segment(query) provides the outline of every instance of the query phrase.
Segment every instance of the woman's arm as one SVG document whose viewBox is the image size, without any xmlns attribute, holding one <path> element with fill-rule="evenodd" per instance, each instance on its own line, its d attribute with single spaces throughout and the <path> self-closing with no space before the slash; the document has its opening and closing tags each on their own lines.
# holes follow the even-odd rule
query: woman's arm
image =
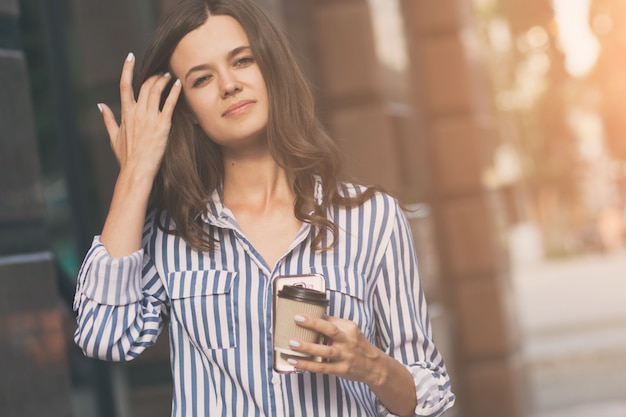
<svg viewBox="0 0 626 417">
<path fill-rule="evenodd" d="M 163 326 L 163 314 L 167 311 L 164 291 L 151 259 L 143 257 L 142 236 L 150 193 L 164 153 L 170 131 L 172 114 L 181 90 L 180 82 L 175 82 L 161 110 L 159 106 L 162 94 L 171 77 L 167 74 L 152 76 L 143 83 L 136 100 L 132 85 L 135 56 L 129 53 L 123 67 L 120 82 L 120 92 L 122 115 L 119 127 L 111 109 L 103 104 L 99 104 L 114 153 L 120 165 L 120 172 L 117 180 L 108 214 L 100 237 L 96 238 L 84 261 L 79 274 L 73 309 L 77 311 L 78 328 L 75 333 L 75 341 L 83 350 L 86 355 L 107 360 L 129 360 L 136 356 L 148 346 L 154 343 Z"/>
<path fill-rule="evenodd" d="M 79 273 L 73 309 L 77 312 L 77 328 L 74 335 L 75 342 L 87 356 L 110 361 L 123 361 L 133 359 L 147 347 L 154 344 L 163 328 L 168 309 L 166 294 L 152 261 L 141 250 L 122 258 L 111 258 L 97 236 L 90 250 L 86 256 Z"/>
<path fill-rule="evenodd" d="M 322 363 L 303 360 L 292 363 L 297 369 L 334 374 L 347 379 L 366 383 L 379 400 L 381 415 L 395 414 L 403 416 L 438 417 L 455 402 L 450 387 L 450 381 L 441 355 L 433 342 L 425 297 L 420 283 L 414 247 L 410 230 L 405 217 L 399 206 L 395 203 L 395 216 L 391 216 L 390 232 L 386 244 L 381 247 L 382 253 L 376 272 L 375 281 L 374 314 L 377 319 L 377 347 L 365 337 L 354 322 L 330 317 L 326 320 L 309 317 L 297 317 L 296 321 L 302 320 L 300 324 L 324 334 L 332 342 L 330 346 L 302 343 L 292 348 L 330 360 Z"/>
<path fill-rule="evenodd" d="M 129 255 L 141 248 L 141 238 L 148 202 L 154 179 L 158 171 L 165 149 L 170 131 L 172 114 L 181 89 L 179 80 L 174 84 L 161 111 L 159 105 L 163 91 L 171 78 L 169 74 L 151 76 L 141 87 L 137 100 L 135 100 L 132 84 L 135 57 L 130 53 L 124 64 L 120 81 L 120 92 L 122 113 L 121 124 L 118 126 L 111 109 L 103 104 L 99 104 L 112 147 L 120 165 L 120 171 L 115 187 L 111 204 L 101 235 L 101 240 L 112 257 L 121 257 Z"/>
</svg>

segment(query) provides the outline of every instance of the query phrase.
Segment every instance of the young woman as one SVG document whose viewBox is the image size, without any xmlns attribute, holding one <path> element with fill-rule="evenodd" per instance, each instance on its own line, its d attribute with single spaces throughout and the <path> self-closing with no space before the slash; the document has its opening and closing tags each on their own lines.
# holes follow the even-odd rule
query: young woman
<svg viewBox="0 0 626 417">
<path fill-rule="evenodd" d="M 136 98 L 131 84 L 135 58 L 131 53 L 124 64 L 120 83 L 122 114 L 119 126 L 109 106 L 99 104 L 120 168 L 110 208 L 102 233 L 96 237 L 80 271 L 74 307 L 79 314 L 75 339 L 86 355 L 113 361 L 131 360 L 154 343 L 164 326 L 169 325 L 172 373 L 174 384 L 172 416 L 375 416 L 380 415 L 439 416 L 455 402 L 444 363 L 432 340 L 426 302 L 419 282 L 415 253 L 406 219 L 396 201 L 377 189 L 339 182 L 338 149 L 316 121 L 311 93 L 283 37 L 264 12 L 248 0 L 185 0 L 158 26 L 144 60 L 140 89 Z M 292 348 L 324 360 L 289 359 L 299 373 L 281 373 L 274 371 L 272 341 L 272 285 L 278 275 L 323 274 L 330 304 L 324 320 L 296 314 L 294 321 L 325 336 L 326 345 L 291 340 Z"/>
</svg>

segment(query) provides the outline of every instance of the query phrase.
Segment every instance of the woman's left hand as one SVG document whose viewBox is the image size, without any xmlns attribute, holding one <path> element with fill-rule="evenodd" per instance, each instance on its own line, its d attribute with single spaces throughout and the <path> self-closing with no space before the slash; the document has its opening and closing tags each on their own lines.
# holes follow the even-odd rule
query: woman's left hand
<svg viewBox="0 0 626 417">
<path fill-rule="evenodd" d="M 291 344 L 291 349 L 304 353 L 321 357 L 323 361 L 319 362 L 298 358 L 289 361 L 298 370 L 336 375 L 345 379 L 376 385 L 383 377 L 380 372 L 384 372 L 384 365 L 381 367 L 387 357 L 384 353 L 368 341 L 355 323 L 351 321 L 334 317 L 327 317 L 323 319 L 306 316 L 299 316 L 303 321 L 297 320 L 299 325 L 316 331 L 325 336 L 327 341 L 326 345 L 302 342 L 298 340 Z"/>
<path fill-rule="evenodd" d="M 290 345 L 292 349 L 298 351 L 323 358 L 322 362 L 315 361 L 302 358 L 291 357 L 288 361 L 298 370 L 335 375 L 349 380 L 362 382 L 368 385 L 379 400 L 392 414 L 400 416 L 412 416 L 417 405 L 417 398 L 412 375 L 404 366 L 369 342 L 354 322 L 336 317 L 327 317 L 323 319 L 305 316 L 296 316 L 299 325 L 317 331 L 326 337 L 328 344 L 324 345 L 294 341 Z"/>
</svg>

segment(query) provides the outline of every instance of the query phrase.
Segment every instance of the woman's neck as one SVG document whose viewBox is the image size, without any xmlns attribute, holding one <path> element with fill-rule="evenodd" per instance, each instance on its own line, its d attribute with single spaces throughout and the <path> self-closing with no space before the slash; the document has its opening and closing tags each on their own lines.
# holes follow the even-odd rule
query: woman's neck
<svg viewBox="0 0 626 417">
<path fill-rule="evenodd" d="M 225 204 L 232 209 L 245 207 L 263 210 L 270 208 L 279 201 L 293 203 L 294 197 L 291 185 L 284 170 L 274 160 L 270 154 L 258 156 L 237 157 L 230 155 L 224 156 L 224 183 L 223 188 Z"/>
</svg>

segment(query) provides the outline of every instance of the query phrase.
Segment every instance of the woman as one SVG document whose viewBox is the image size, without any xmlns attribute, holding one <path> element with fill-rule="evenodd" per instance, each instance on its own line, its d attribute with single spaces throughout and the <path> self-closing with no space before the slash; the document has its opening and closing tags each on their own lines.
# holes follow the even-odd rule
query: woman
<svg viewBox="0 0 626 417">
<path fill-rule="evenodd" d="M 174 383 L 172 416 L 317 415 L 321 416 L 394 415 L 439 416 L 455 402 L 442 358 L 434 345 L 408 226 L 396 201 L 377 189 L 339 182 L 338 149 L 316 121 L 311 93 L 284 39 L 266 15 L 250 0 L 185 0 L 158 27 L 145 57 L 140 90 L 136 99 L 131 85 L 135 58 L 129 54 L 121 75 L 122 118 L 119 127 L 109 106 L 99 105 L 121 169 L 102 233 L 96 237 L 80 271 L 74 307 L 79 313 L 75 340 L 87 355 L 107 360 L 130 360 L 154 343 L 166 323 L 170 331 L 171 366 Z M 326 319 L 296 315 L 296 323 L 325 335 L 327 345 L 290 341 L 293 349 L 325 360 L 290 359 L 298 373 L 281 374 L 272 369 L 272 282 L 279 275 L 322 273 L 330 302 Z"/>
</svg>

